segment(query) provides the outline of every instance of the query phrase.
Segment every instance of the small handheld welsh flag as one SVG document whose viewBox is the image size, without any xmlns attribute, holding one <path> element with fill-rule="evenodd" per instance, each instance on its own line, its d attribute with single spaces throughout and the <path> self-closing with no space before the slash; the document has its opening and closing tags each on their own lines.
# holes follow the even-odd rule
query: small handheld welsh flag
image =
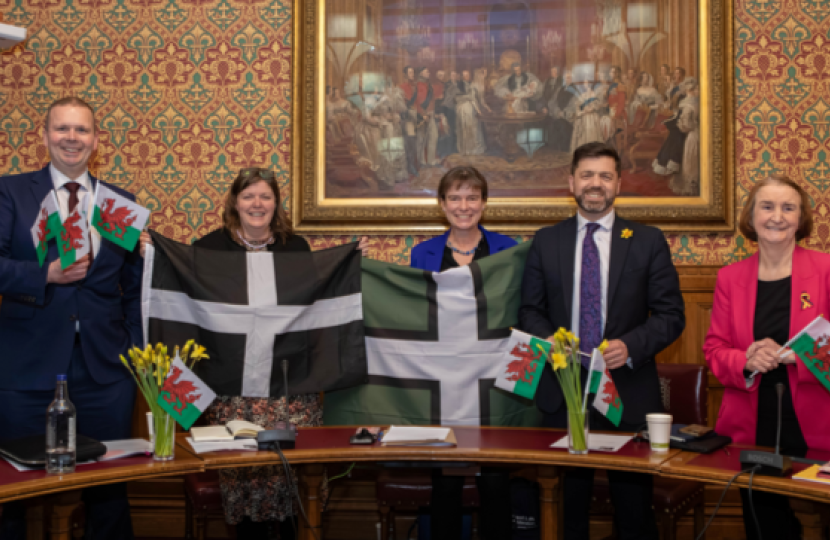
<svg viewBox="0 0 830 540">
<path fill-rule="evenodd" d="M 158 404 L 166 411 L 187 431 L 192 425 L 212 402 L 217 395 L 208 386 L 187 367 L 180 357 L 177 349 L 175 358 L 171 362 L 167 377 L 159 393 Z"/>
<path fill-rule="evenodd" d="M 502 389 L 529 399 L 534 397 L 546 362 L 551 350 L 552 343 L 514 329 L 508 342 L 503 363 L 503 369 L 496 380 L 495 386 Z"/>
<path fill-rule="evenodd" d="M 149 210 L 110 189 L 99 182 L 96 189 L 95 204 L 92 225 L 100 233 L 101 237 L 110 241 L 130 252 L 134 249 L 140 234 L 147 222 L 150 214 Z"/>
<path fill-rule="evenodd" d="M 80 211 L 81 205 L 78 205 L 63 223 L 57 241 L 62 270 L 78 261 L 90 253 L 91 249 L 88 222 Z"/>
<path fill-rule="evenodd" d="M 826 389 L 830 391 L 830 322 L 819 316 L 794 337 L 788 344 L 804 365 L 818 380 Z"/>
<path fill-rule="evenodd" d="M 603 356 L 599 349 L 594 348 L 592 356 L 589 373 L 588 387 L 586 390 L 586 396 L 590 393 L 595 394 L 593 405 L 596 410 L 602 414 L 611 422 L 618 427 L 621 421 L 623 410 L 623 405 L 614 382 L 607 367 Z"/>
<path fill-rule="evenodd" d="M 31 229 L 31 233 L 37 254 L 39 265 L 42 267 L 47 255 L 48 249 L 48 240 L 59 237 L 62 227 L 58 204 L 54 190 L 50 190 L 42 202 L 35 222 Z"/>
</svg>

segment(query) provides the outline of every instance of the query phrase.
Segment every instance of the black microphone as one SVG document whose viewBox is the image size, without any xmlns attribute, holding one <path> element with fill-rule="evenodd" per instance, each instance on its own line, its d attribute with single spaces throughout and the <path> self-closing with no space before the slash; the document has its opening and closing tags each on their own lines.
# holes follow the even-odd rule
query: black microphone
<svg viewBox="0 0 830 540">
<path fill-rule="evenodd" d="M 258 448 L 261 450 L 266 450 L 279 448 L 284 449 L 294 448 L 296 441 L 296 426 L 289 421 L 289 414 L 288 371 L 288 359 L 282 359 L 281 364 L 284 381 L 284 409 L 286 421 L 278 421 L 272 430 L 265 430 L 258 432 L 257 437 Z"/>
<path fill-rule="evenodd" d="M 741 451 L 740 456 L 741 465 L 742 469 L 758 467 L 755 474 L 773 476 L 783 476 L 791 469 L 792 461 L 790 457 L 780 455 L 780 439 L 782 423 L 782 405 L 784 390 L 784 383 L 776 383 L 776 390 L 778 399 L 776 444 L 774 453 L 755 450 L 745 450 Z"/>
</svg>

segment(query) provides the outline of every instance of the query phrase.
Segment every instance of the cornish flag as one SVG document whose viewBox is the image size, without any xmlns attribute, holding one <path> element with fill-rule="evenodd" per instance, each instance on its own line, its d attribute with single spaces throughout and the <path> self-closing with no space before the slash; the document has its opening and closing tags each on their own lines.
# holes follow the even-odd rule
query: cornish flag
<svg viewBox="0 0 830 540">
<path fill-rule="evenodd" d="M 351 244 L 311 253 L 232 252 L 209 250 L 181 244 L 151 232 L 155 248 L 146 251 L 142 293 L 142 310 L 144 334 L 151 343 L 162 342 L 170 347 L 184 345 L 189 338 L 206 347 L 209 358 L 198 362 L 194 371 L 216 394 L 252 397 L 280 397 L 283 386 L 281 360 L 288 360 L 288 384 L 290 394 L 317 392 L 352 386 L 365 381 L 366 359 L 363 329 L 360 272 L 360 252 Z"/>
<path fill-rule="evenodd" d="M 819 316 L 790 341 L 790 347 L 804 365 L 818 380 L 826 389 L 830 391 L 830 322 Z"/>
<path fill-rule="evenodd" d="M 57 237 L 58 249 L 62 269 L 64 269 L 88 255 L 91 251 L 88 221 L 80 211 L 81 205 L 78 205 L 63 223 L 60 233 Z"/>
<path fill-rule="evenodd" d="M 623 405 L 614 382 L 606 365 L 603 355 L 598 349 L 594 349 L 591 360 L 589 373 L 590 373 L 586 394 L 596 394 L 592 404 L 596 410 L 602 414 L 617 427 L 619 426 L 623 412 Z"/>
<path fill-rule="evenodd" d="M 551 343 L 526 333 L 514 329 L 504 351 L 504 357 L 502 363 L 502 371 L 497 378 L 495 386 L 528 399 L 533 399 L 535 395 L 545 364 L 550 355 Z"/>
<path fill-rule="evenodd" d="M 106 186 L 99 182 L 96 189 L 96 194 L 92 224 L 102 237 L 122 247 L 128 251 L 132 251 L 139 239 L 140 234 L 147 222 L 150 214 L 149 210 L 110 189 Z"/>
<path fill-rule="evenodd" d="M 179 350 L 172 361 L 164 384 L 159 393 L 158 402 L 159 406 L 167 412 L 181 425 L 183 429 L 188 430 L 215 398 L 216 394 L 186 366 L 178 354 Z"/>
<path fill-rule="evenodd" d="M 364 259 L 363 264 L 364 315 L 369 376 L 367 385 L 327 394 L 323 421 L 328 425 L 442 424 L 451 425 L 539 425 L 540 417 L 533 402 L 494 387 L 495 380 L 503 370 L 504 352 L 510 338 L 510 327 L 517 324 L 521 280 L 529 242 L 462 267 L 435 273 Z"/>
<path fill-rule="evenodd" d="M 60 234 L 62 227 L 58 204 L 54 190 L 50 190 L 42 202 L 35 222 L 31 229 L 32 238 L 36 249 L 39 265 L 42 267 L 47 255 L 48 249 L 48 241 L 53 238 L 58 238 Z"/>
</svg>

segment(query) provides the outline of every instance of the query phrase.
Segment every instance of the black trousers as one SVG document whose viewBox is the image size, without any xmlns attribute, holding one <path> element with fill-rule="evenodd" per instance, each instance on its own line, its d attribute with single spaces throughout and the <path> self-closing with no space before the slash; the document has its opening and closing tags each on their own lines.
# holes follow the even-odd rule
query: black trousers
<svg viewBox="0 0 830 540">
<path fill-rule="evenodd" d="M 512 508 L 509 485 L 509 472 L 501 468 L 483 467 L 480 474 L 476 479 L 480 499 L 479 518 L 479 537 L 483 540 L 509 540 L 512 534 Z M 459 540 L 462 536 L 462 499 L 465 477 L 445 475 L 437 468 L 433 473 L 433 486 L 430 507 L 430 540 Z"/>
<path fill-rule="evenodd" d="M 67 383 L 70 401 L 75 405 L 77 413 L 77 433 L 103 441 L 129 438 L 131 431 L 131 419 L 137 385 L 129 376 L 111 385 L 101 385 L 94 381 L 86 366 L 80 345 L 76 345 L 73 350 L 67 375 Z M 85 539 L 108 539 L 131 540 L 133 536 L 129 504 L 125 482 L 83 489 L 82 497 L 87 511 Z M 54 390 L 44 391 L 0 391 L 0 423 L 6 436 L 13 438 L 45 433 L 46 410 L 54 397 Z M 0 540 L 24 540 L 26 536 L 25 505 L 20 501 L 3 504 L 3 514 L 0 523 Z"/>
<path fill-rule="evenodd" d="M 646 474 L 607 470 L 611 499 L 615 509 L 614 520 L 617 528 L 619 540 L 658 540 L 659 536 L 652 505 L 653 491 L 653 476 Z M 590 540 L 590 510 L 593 491 L 594 469 L 584 468 L 573 468 L 565 472 L 564 479 L 564 520 L 563 527 L 565 540 Z M 601 431 L 626 431 L 633 432 L 639 430 L 642 426 L 623 423 L 617 428 L 601 415 L 592 410 L 590 420 L 590 429 Z M 562 418 L 558 416 L 545 415 L 545 427 L 562 427 Z"/>
</svg>

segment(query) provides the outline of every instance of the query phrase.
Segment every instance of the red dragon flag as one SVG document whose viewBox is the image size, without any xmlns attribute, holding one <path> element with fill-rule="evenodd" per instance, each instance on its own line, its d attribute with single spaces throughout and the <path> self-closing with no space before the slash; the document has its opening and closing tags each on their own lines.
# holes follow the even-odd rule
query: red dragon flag
<svg viewBox="0 0 830 540">
<path fill-rule="evenodd" d="M 830 323 L 823 317 L 819 316 L 787 343 L 782 349 L 789 346 L 801 361 L 806 369 L 830 392 Z"/>
<path fill-rule="evenodd" d="M 62 229 L 57 237 L 58 249 L 62 269 L 64 269 L 88 255 L 91 250 L 88 222 L 80 211 L 81 205 L 78 205 L 62 224 Z"/>
<path fill-rule="evenodd" d="M 128 251 L 132 251 L 138 241 L 140 234 L 147 222 L 150 214 L 149 210 L 108 188 L 99 182 L 96 191 L 95 205 L 93 214 L 92 225 L 100 234 L 102 238 L 112 242 Z"/>
<path fill-rule="evenodd" d="M 505 350 L 504 368 L 496 380 L 495 386 L 528 399 L 533 399 L 546 362 L 549 357 L 552 344 L 526 333 L 513 329 Z"/>
<path fill-rule="evenodd" d="M 48 249 L 48 241 L 53 238 L 58 238 L 60 234 L 62 227 L 58 204 L 54 190 L 50 190 L 42 202 L 35 222 L 31 229 L 32 236 L 38 259 L 39 265 L 42 267 L 47 255 Z"/>
<path fill-rule="evenodd" d="M 187 367 L 180 357 L 177 349 L 175 358 L 171 361 L 167 377 L 159 393 L 158 402 L 159 406 L 171 415 L 185 430 L 189 430 L 192 425 L 213 401 L 216 395 L 208 386 Z"/>
<path fill-rule="evenodd" d="M 601 349 L 594 348 L 589 371 L 590 375 L 585 393 L 586 397 L 590 393 L 595 394 L 593 405 L 596 410 L 602 414 L 617 427 L 619 427 L 623 412 L 623 405 L 612 377 L 606 365 Z"/>
</svg>

